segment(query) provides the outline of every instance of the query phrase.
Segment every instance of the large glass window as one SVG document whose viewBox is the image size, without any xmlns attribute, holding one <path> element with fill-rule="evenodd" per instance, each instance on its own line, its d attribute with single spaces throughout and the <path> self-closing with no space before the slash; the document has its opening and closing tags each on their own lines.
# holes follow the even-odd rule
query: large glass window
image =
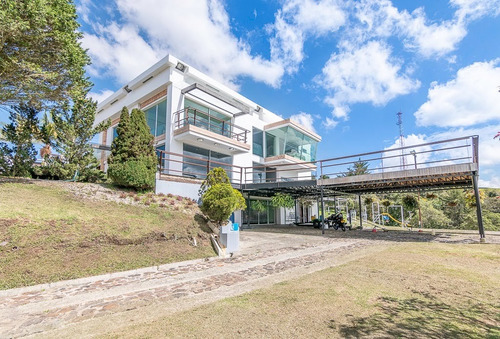
<svg viewBox="0 0 500 339">
<path fill-rule="evenodd" d="M 266 132 L 266 152 L 265 156 L 268 157 L 285 154 L 304 161 L 315 161 L 316 159 L 317 141 L 290 126 L 286 126 L 269 131 Z"/>
<path fill-rule="evenodd" d="M 149 108 L 145 112 L 146 120 L 151 132 L 154 136 L 158 136 L 164 134 L 166 129 L 166 102 L 165 100 Z"/>
<path fill-rule="evenodd" d="M 267 200 L 255 200 L 251 199 L 248 203 L 249 203 L 249 207 L 242 211 L 242 222 L 243 226 L 248 224 L 248 209 L 249 211 L 249 218 L 250 224 L 275 224 L 275 208 L 271 205 L 271 201 Z M 264 211 L 258 211 L 254 209 L 255 205 L 254 202 L 258 201 L 260 205 L 264 204 Z"/>
<path fill-rule="evenodd" d="M 253 145 L 252 150 L 253 148 L 253 154 L 263 157 L 264 156 L 263 147 L 264 143 L 263 138 L 263 131 L 258 129 L 254 127 L 253 130 Z"/>
<path fill-rule="evenodd" d="M 208 171 L 216 167 L 222 167 L 231 179 L 232 161 L 232 156 L 194 146 L 183 144 L 183 175 L 191 177 L 204 179 Z"/>
<path fill-rule="evenodd" d="M 187 112 L 189 123 L 190 124 L 194 125 L 224 136 L 231 137 L 231 117 L 230 117 L 219 112 L 201 105 L 189 99 L 185 99 L 184 103 L 185 108 L 188 108 Z"/>
</svg>

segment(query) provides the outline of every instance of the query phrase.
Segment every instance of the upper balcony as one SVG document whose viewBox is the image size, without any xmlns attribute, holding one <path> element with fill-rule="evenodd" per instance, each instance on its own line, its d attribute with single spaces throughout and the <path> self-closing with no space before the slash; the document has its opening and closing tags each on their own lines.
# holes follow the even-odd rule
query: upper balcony
<svg viewBox="0 0 500 339">
<path fill-rule="evenodd" d="M 249 131 L 241 127 L 235 125 L 226 120 L 223 120 L 208 113 L 191 107 L 187 107 L 174 113 L 174 136 L 177 140 L 190 142 L 192 144 L 196 144 L 200 142 L 204 142 L 204 148 L 215 150 L 220 152 L 233 154 L 249 152 L 250 148 L 248 141 Z"/>
</svg>

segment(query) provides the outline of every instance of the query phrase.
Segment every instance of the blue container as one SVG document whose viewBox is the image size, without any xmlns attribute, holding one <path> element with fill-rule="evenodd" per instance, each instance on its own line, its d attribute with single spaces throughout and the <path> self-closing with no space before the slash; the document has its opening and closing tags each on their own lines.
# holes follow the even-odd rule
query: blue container
<svg viewBox="0 0 500 339">
<path fill-rule="evenodd" d="M 232 226 L 232 231 L 238 231 L 239 229 L 239 224 L 237 223 L 233 223 Z"/>
</svg>

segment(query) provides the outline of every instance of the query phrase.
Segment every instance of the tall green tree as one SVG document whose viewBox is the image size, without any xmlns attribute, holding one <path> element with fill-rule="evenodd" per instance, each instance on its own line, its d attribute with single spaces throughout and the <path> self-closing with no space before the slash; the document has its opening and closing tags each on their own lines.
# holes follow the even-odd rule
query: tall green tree
<svg viewBox="0 0 500 339">
<path fill-rule="evenodd" d="M 155 176 L 157 168 L 157 161 L 154 146 L 154 138 L 146 121 L 144 112 L 138 109 L 133 109 L 129 117 L 128 110 L 124 107 L 121 112 L 120 121 L 117 130 L 118 137 L 113 141 L 112 148 L 112 153 L 108 161 L 108 175 L 117 186 L 130 187 L 141 190 L 145 190 L 153 188 L 155 183 Z"/>
<path fill-rule="evenodd" d="M 358 175 L 369 174 L 370 172 L 368 168 L 369 164 L 367 162 L 360 159 L 359 160 L 353 163 L 353 166 L 348 168 L 347 172 L 342 174 L 341 176 L 343 177 L 350 176 L 354 176 Z"/>
<path fill-rule="evenodd" d="M 127 107 L 123 107 L 120 115 L 120 119 L 116 130 L 117 136 L 112 142 L 111 149 L 111 155 L 108 160 L 108 164 L 117 163 L 123 162 L 130 158 L 135 157 L 132 153 L 132 144 L 133 140 L 132 131 L 130 123 L 130 115 Z"/>
<path fill-rule="evenodd" d="M 9 174 L 15 176 L 31 176 L 30 171 L 36 159 L 36 151 L 33 143 L 38 133 L 38 120 L 37 116 L 39 112 L 34 108 L 23 103 L 18 106 L 11 107 L 9 119 L 10 123 L 6 125 L 2 128 L 2 136 L 11 144 L 0 143 L 2 163 L 1 167 L 5 174 Z"/>
<path fill-rule="evenodd" d="M 99 133 L 109 127 L 110 122 L 106 121 L 94 126 L 97 105 L 95 101 L 83 95 L 78 95 L 72 100 L 72 105 L 66 104 L 60 109 L 53 111 L 53 121 L 57 134 L 54 141 L 56 150 L 63 158 L 64 167 L 68 170 L 69 175 L 78 174 L 80 180 L 85 181 L 95 181 L 103 177 L 103 173 L 98 168 L 99 164 L 94 154 L 94 150 L 91 144 L 92 139 Z"/>
<path fill-rule="evenodd" d="M 71 0 L 1 0 L 0 8 L 0 104 L 18 104 L 22 102 L 29 102 L 30 106 L 41 109 L 48 106 L 53 107 L 55 103 L 62 103 L 68 101 L 77 93 L 81 93 L 91 85 L 85 75 L 84 67 L 90 64 L 90 60 L 80 43 L 83 34 L 78 31 L 79 26 L 76 13 L 75 6 Z"/>
</svg>

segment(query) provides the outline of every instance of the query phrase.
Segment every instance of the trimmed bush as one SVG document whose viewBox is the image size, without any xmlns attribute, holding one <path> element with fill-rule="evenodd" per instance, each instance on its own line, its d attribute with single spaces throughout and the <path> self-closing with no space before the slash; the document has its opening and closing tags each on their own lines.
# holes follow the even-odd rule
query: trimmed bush
<svg viewBox="0 0 500 339">
<path fill-rule="evenodd" d="M 145 158 L 144 159 L 134 160 L 129 160 L 122 163 L 114 163 L 109 165 L 108 172 L 109 177 L 112 178 L 114 183 L 119 186 L 128 187 L 144 190 L 152 189 L 155 184 L 155 179 L 156 161 L 151 161 L 151 159 Z"/>
</svg>

